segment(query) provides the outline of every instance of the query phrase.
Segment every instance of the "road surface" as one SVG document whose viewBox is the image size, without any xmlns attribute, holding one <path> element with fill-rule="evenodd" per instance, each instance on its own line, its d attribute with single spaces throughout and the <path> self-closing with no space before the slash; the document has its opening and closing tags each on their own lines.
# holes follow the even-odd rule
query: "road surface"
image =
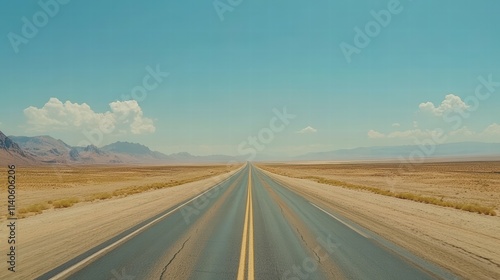
<svg viewBox="0 0 500 280">
<path fill-rule="evenodd" d="M 309 201 L 251 164 L 247 164 L 239 172 L 205 192 L 154 217 L 41 276 L 39 279 L 114 279 L 119 280 L 150 279 L 344 279 L 458 279 L 451 273 L 418 257 L 323 206 L 319 202 Z"/>
</svg>

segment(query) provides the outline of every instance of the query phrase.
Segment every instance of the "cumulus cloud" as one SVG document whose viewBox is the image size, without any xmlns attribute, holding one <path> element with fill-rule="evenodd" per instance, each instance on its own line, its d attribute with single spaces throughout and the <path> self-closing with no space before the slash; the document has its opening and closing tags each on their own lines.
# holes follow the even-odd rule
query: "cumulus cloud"
<svg viewBox="0 0 500 280">
<path fill-rule="evenodd" d="M 402 125 L 399 123 L 394 123 L 393 122 L 392 127 L 399 127 Z"/>
<path fill-rule="evenodd" d="M 476 133 L 468 128 L 469 127 L 464 126 L 456 130 L 450 131 L 449 134 L 451 136 L 465 136 L 467 137 L 474 136 Z"/>
<path fill-rule="evenodd" d="M 385 135 L 384 134 L 374 130 L 370 130 L 369 132 L 368 130 L 368 137 L 371 139 L 376 139 L 385 138 Z"/>
<path fill-rule="evenodd" d="M 428 112 L 435 116 L 440 117 L 447 113 L 455 111 L 458 112 L 467 110 L 469 107 L 460 97 L 453 94 L 448 94 L 439 106 L 435 106 L 432 102 L 426 102 L 419 105 L 420 110 L 424 112 Z"/>
<path fill-rule="evenodd" d="M 368 137 L 371 139 L 380 139 L 384 138 L 393 139 L 409 139 L 429 137 L 439 137 L 442 132 L 438 130 L 430 130 L 414 129 L 410 129 L 412 130 L 396 131 L 386 134 L 373 130 L 368 131 Z"/>
<path fill-rule="evenodd" d="M 387 138 L 398 138 L 402 139 L 409 138 L 418 138 L 437 137 L 441 134 L 440 130 L 430 130 L 414 129 L 410 129 L 412 130 L 400 131 L 396 131 L 391 133 L 387 135 Z"/>
<path fill-rule="evenodd" d="M 494 141 L 498 142 L 500 135 L 500 124 L 494 123 L 479 132 L 473 130 L 466 126 L 464 126 L 458 129 L 445 132 L 440 129 L 422 129 L 418 128 L 414 129 L 399 131 L 395 131 L 388 133 L 383 133 L 373 130 L 368 131 L 368 137 L 371 139 L 393 139 L 408 140 L 429 138 L 434 139 L 442 138 L 445 135 L 456 141 L 460 140 L 461 141 Z"/>
<path fill-rule="evenodd" d="M 492 123 L 494 124 L 489 125 L 483 132 L 484 135 L 500 135 L 500 125 L 496 123 Z"/>
<path fill-rule="evenodd" d="M 152 119 L 144 117 L 143 112 L 138 103 L 134 100 L 113 102 L 109 104 L 110 110 L 103 113 L 96 113 L 90 106 L 85 103 L 80 104 L 67 101 L 63 103 L 58 98 L 51 98 L 43 107 L 39 108 L 32 106 L 28 107 L 24 111 L 28 126 L 33 130 L 43 132 L 53 130 L 95 129 L 99 129 L 106 133 L 125 133 L 129 132 L 135 134 L 151 133 L 155 131 L 155 127 Z"/>
<path fill-rule="evenodd" d="M 493 123 L 485 128 L 483 131 L 477 132 L 472 130 L 465 126 L 460 128 L 456 130 L 450 131 L 448 134 L 451 136 L 462 137 L 462 139 L 464 139 L 463 137 L 468 137 L 465 139 L 473 139 L 479 141 L 486 141 L 486 140 L 498 138 L 499 135 L 500 137 L 500 125 L 496 123 Z"/>
<path fill-rule="evenodd" d="M 316 131 L 318 130 L 310 126 L 308 126 L 296 132 L 300 134 L 314 133 L 318 132 Z"/>
</svg>

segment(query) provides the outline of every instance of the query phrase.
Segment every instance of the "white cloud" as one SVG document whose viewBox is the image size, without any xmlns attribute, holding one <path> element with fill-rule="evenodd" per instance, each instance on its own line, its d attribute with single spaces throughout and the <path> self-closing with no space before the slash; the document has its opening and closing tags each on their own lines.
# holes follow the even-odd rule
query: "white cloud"
<svg viewBox="0 0 500 280">
<path fill-rule="evenodd" d="M 386 136 L 389 138 L 398 138 L 402 139 L 409 138 L 420 138 L 438 136 L 440 131 L 436 130 L 424 130 L 420 129 L 416 129 L 409 130 L 403 131 L 396 131 L 391 133 Z"/>
<path fill-rule="evenodd" d="M 385 138 L 385 135 L 384 134 L 374 130 L 370 130 L 369 132 L 368 130 L 368 137 L 371 139 L 378 139 Z"/>
<path fill-rule="evenodd" d="M 395 139 L 407 139 L 435 137 L 439 137 L 441 133 L 439 130 L 429 130 L 414 129 L 410 130 L 400 131 L 396 131 L 386 134 L 384 134 L 380 132 L 374 130 L 370 130 L 368 133 L 368 137 L 371 139 L 380 139 L 384 138 Z"/>
<path fill-rule="evenodd" d="M 96 113 L 86 103 L 80 104 L 67 101 L 63 104 L 58 98 L 51 98 L 43 107 L 39 108 L 31 106 L 24 110 L 28 125 L 33 130 L 43 132 L 53 130 L 98 129 L 106 133 L 125 133 L 129 132 L 133 134 L 151 133 L 155 131 L 155 127 L 151 119 L 144 117 L 142 110 L 139 105 L 135 100 L 113 102 L 109 104 L 111 110 L 103 113 Z"/>
<path fill-rule="evenodd" d="M 300 134 L 312 133 L 316 133 L 317 131 L 318 130 L 310 126 L 306 126 L 308 127 L 302 129 L 296 132 Z"/>
<path fill-rule="evenodd" d="M 471 139 L 474 139 L 480 141 L 488 140 L 491 137 L 497 137 L 497 141 L 498 140 L 498 136 L 500 136 L 500 124 L 494 123 L 487 127 L 481 132 L 476 132 L 472 130 L 465 126 L 459 129 L 449 132 L 450 137 L 451 136 L 456 136 L 475 137 Z M 496 138 L 492 138 L 490 139 L 495 139 Z"/>
<path fill-rule="evenodd" d="M 494 124 L 489 125 L 483 132 L 482 134 L 487 135 L 500 135 L 500 125 L 496 123 L 492 123 Z"/>
<path fill-rule="evenodd" d="M 453 94 L 448 94 L 445 98 L 440 105 L 436 107 L 432 102 L 421 103 L 419 106 L 420 110 L 424 112 L 428 112 L 438 117 L 442 116 L 447 113 L 455 111 L 458 112 L 467 110 L 469 107 L 460 97 Z"/>
<path fill-rule="evenodd" d="M 500 138 L 500 124 L 493 123 L 480 132 L 475 131 L 466 126 L 464 126 L 456 130 L 445 132 L 440 129 L 422 129 L 418 128 L 400 131 L 394 131 L 386 134 L 373 130 L 368 131 L 368 137 L 371 139 L 378 139 L 409 140 L 413 141 L 415 139 L 440 139 L 447 136 L 449 140 L 458 141 L 493 141 L 497 142 Z"/>
<path fill-rule="evenodd" d="M 468 127 L 465 126 L 456 130 L 450 131 L 449 134 L 451 136 L 465 136 L 467 137 L 474 136 L 476 133 L 468 128 Z"/>
<path fill-rule="evenodd" d="M 402 125 L 399 123 L 394 123 L 393 122 L 392 127 L 399 127 Z"/>
</svg>

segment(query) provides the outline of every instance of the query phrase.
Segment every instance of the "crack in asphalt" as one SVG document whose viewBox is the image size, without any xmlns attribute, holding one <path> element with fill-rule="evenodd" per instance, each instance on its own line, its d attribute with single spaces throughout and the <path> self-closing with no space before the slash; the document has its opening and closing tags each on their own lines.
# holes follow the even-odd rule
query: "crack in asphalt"
<svg viewBox="0 0 500 280">
<path fill-rule="evenodd" d="M 307 247 L 310 247 L 308 246 L 307 245 L 308 245 L 303 236 L 300 232 L 298 228 L 296 226 L 296 230 L 297 232 L 300 236 L 302 240 L 306 245 Z"/>
<path fill-rule="evenodd" d="M 181 247 L 174 255 L 166 265 L 163 269 L 159 279 L 163 279 L 164 274 L 167 270 L 168 267 L 173 261 L 176 257 L 183 249 L 186 243 L 190 240 L 191 236 L 186 240 L 185 240 Z"/>
<path fill-rule="evenodd" d="M 313 252 L 315 255 L 319 264 L 321 264 L 321 259 L 319 255 L 317 254 L 316 250 L 313 250 Z"/>
<path fill-rule="evenodd" d="M 308 244 L 301 233 L 300 232 L 298 228 L 296 226 L 296 230 L 303 242 L 305 243 L 306 247 L 307 247 L 313 252 L 316 257 L 318 263 L 321 264 L 321 259 L 317 253 L 316 250 L 312 249 Z"/>
<path fill-rule="evenodd" d="M 295 228 L 302 241 L 309 250 L 313 252 L 318 263 L 321 264 L 321 257 L 317 254 L 316 250 L 311 248 L 298 228 L 298 227 L 295 226 Z M 275 192 L 263 179 L 259 177 L 259 178 L 264 185 L 265 189 L 270 193 L 275 193 Z M 278 206 L 283 217 L 287 222 L 288 220 L 283 209 L 283 206 L 279 203 L 277 203 Z"/>
<path fill-rule="evenodd" d="M 284 219 L 285 218 L 286 219 L 282 206 L 278 204 L 279 207 L 281 211 L 281 213 Z"/>
</svg>

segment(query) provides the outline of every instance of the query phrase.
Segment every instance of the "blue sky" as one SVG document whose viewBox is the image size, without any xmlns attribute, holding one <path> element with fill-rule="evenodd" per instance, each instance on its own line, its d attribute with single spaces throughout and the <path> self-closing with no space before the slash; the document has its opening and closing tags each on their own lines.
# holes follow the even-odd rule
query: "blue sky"
<svg viewBox="0 0 500 280">
<path fill-rule="evenodd" d="M 322 1 L 311 3 L 300 1 L 241 1 L 238 6 L 222 0 L 217 5 L 230 9 L 218 14 L 213 1 L 71 1 L 41 0 L 49 6 L 47 13 L 37 1 L 11 1 L 1 4 L 0 15 L 0 64 L 0 130 L 9 135 L 52 135 L 74 145 L 92 143 L 101 146 L 118 140 L 139 142 L 166 153 L 185 151 L 200 155 L 219 153 L 236 155 L 251 145 L 248 137 L 255 136 L 264 148 L 258 152 L 271 155 L 296 155 L 309 152 L 366 146 L 411 144 L 428 139 L 440 131 L 446 134 L 446 142 L 471 141 L 497 142 L 500 138 L 500 87 L 495 83 L 500 81 L 500 37 L 498 33 L 500 3 L 496 1 Z M 284 107 L 295 117 L 281 130 L 269 135 L 269 123 Z M 368 34 L 376 25 L 365 47 L 356 46 L 356 27 Z M 132 96 L 131 92 L 142 86 L 145 78 L 152 89 L 143 94 Z M 340 46 L 346 43 L 359 51 L 346 58 Z M 481 86 L 481 100 L 473 94 L 482 84 L 479 79 L 490 80 L 490 86 Z M 374 18 L 372 11 L 376 14 L 391 16 L 383 25 Z M 146 68 L 169 74 L 155 79 Z M 22 34 L 30 23 L 38 30 Z"/>
</svg>

